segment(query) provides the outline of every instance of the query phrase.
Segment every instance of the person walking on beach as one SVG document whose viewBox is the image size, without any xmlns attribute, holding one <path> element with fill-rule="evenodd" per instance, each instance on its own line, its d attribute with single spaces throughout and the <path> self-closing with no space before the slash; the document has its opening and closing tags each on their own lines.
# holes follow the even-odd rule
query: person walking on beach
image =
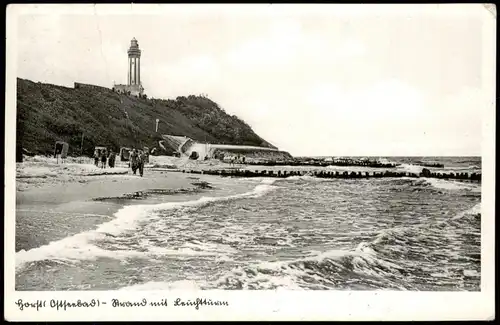
<svg viewBox="0 0 500 325">
<path fill-rule="evenodd" d="M 138 158 L 138 166 L 139 172 L 141 177 L 143 177 L 144 166 L 147 160 L 147 156 L 145 152 L 141 151 L 140 152 Z"/>
<path fill-rule="evenodd" d="M 133 174 L 135 175 L 138 167 L 138 154 L 136 149 L 134 148 L 131 153 L 130 156 L 130 162 Z"/>
<path fill-rule="evenodd" d="M 116 154 L 112 151 L 114 150 L 110 150 L 110 153 L 108 159 L 108 163 L 110 168 L 114 168 L 115 164 Z"/>
<path fill-rule="evenodd" d="M 102 150 L 101 159 L 101 168 L 106 168 L 106 163 L 107 159 L 106 152 L 105 150 Z"/>
<path fill-rule="evenodd" d="M 94 163 L 97 168 L 98 166 L 100 155 L 100 150 L 95 150 L 94 155 Z"/>
</svg>

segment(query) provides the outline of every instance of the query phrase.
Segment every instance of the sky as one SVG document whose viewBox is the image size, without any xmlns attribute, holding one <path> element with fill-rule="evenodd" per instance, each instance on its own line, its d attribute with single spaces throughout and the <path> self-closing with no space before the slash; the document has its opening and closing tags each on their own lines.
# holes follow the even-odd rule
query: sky
<svg viewBox="0 0 500 325">
<path fill-rule="evenodd" d="M 259 135 L 279 148 L 295 155 L 417 155 L 481 155 L 483 113 L 490 100 L 486 88 L 491 87 L 485 75 L 483 16 L 472 10 L 451 10 L 447 5 L 427 5 L 425 10 L 412 10 L 400 6 L 395 10 L 382 10 L 383 5 L 367 12 L 368 6 L 305 6 L 292 10 L 283 5 L 204 7 L 196 11 L 195 5 L 177 6 L 156 6 L 151 10 L 139 10 L 140 4 L 120 12 L 97 6 L 80 10 L 73 5 L 69 11 L 46 10 L 20 15 L 17 21 L 17 77 L 71 87 L 75 81 L 109 87 L 127 82 L 127 50 L 133 37 L 137 39 L 142 52 L 141 63 L 141 80 L 148 97 L 163 98 L 204 94 L 219 104 L 225 111 L 246 121 Z"/>
</svg>

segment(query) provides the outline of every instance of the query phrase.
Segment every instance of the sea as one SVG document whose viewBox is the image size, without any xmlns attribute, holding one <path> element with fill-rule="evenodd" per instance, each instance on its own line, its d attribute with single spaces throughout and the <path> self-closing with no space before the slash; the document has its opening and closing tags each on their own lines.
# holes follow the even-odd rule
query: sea
<svg viewBox="0 0 500 325">
<path fill-rule="evenodd" d="M 63 215 L 49 212 L 33 214 L 32 218 L 51 219 L 50 231 L 54 232 L 54 240 L 36 247 L 16 245 L 16 290 L 135 290 L 204 289 L 255 290 L 270 289 L 305 290 L 480 291 L 481 269 L 481 184 L 477 182 L 423 178 L 321 179 L 308 176 L 294 176 L 286 178 L 236 178 L 198 175 L 213 186 L 213 190 L 197 193 L 150 197 L 146 200 L 130 200 L 109 216 Z M 388 161 L 402 164 L 395 169 L 418 173 L 423 167 L 416 164 L 419 160 L 443 163 L 445 167 L 435 169 L 444 172 L 481 172 L 481 157 L 382 157 Z M 47 231 L 45 222 L 27 229 L 17 228 L 17 234 L 29 232 L 32 236 Z M 85 221 L 81 231 L 65 228 L 64 223 L 68 218 Z M 338 167 L 325 167 L 330 171 Z M 89 228 L 90 219 L 95 225 Z"/>
</svg>

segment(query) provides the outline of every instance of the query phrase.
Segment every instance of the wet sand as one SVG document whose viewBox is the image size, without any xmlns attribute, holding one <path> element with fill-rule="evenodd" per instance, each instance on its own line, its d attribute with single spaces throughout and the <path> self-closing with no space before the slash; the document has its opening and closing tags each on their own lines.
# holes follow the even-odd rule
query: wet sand
<svg viewBox="0 0 500 325">
<path fill-rule="evenodd" d="M 111 197 L 121 197 L 127 194 L 155 189 L 176 191 L 196 188 L 192 183 L 197 181 L 192 175 L 176 172 L 157 171 L 145 169 L 144 177 L 132 175 L 130 171 L 129 175 L 113 175 L 85 176 L 58 182 L 36 184 L 16 193 L 16 252 L 22 249 L 28 250 L 77 233 L 93 229 L 96 225 L 112 219 L 114 214 L 126 204 L 143 204 L 143 200 L 96 200 L 96 198 Z"/>
<path fill-rule="evenodd" d="M 58 184 L 47 184 L 40 187 L 30 189 L 16 193 L 16 204 L 18 207 L 24 205 L 47 203 L 48 204 L 62 204 L 74 201 L 84 201 L 99 197 L 119 196 L 125 194 L 154 188 L 171 189 L 177 189 L 191 186 L 192 179 L 189 179 L 181 173 L 176 172 L 154 171 L 146 170 L 143 177 L 132 175 L 133 174 L 121 175 L 87 176 L 82 183 L 80 180 Z"/>
</svg>

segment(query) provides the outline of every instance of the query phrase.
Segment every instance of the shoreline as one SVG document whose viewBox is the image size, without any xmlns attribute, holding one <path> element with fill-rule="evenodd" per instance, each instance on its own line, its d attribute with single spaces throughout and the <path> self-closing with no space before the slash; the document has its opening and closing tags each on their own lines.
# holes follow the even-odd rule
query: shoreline
<svg viewBox="0 0 500 325">
<path fill-rule="evenodd" d="M 182 202 L 195 200 L 209 192 L 208 196 L 231 195 L 250 190 L 247 183 L 238 180 L 252 177 L 277 178 L 306 175 L 318 178 L 350 178 L 407 177 L 410 173 L 402 173 L 398 175 L 387 173 L 365 172 L 348 173 L 344 170 L 325 169 L 321 170 L 294 169 L 291 165 L 281 173 L 272 167 L 260 166 L 247 166 L 241 169 L 237 167 L 224 164 L 217 164 L 211 161 L 202 163 L 170 157 L 157 157 L 144 169 L 144 177 L 133 175 L 123 162 L 118 163 L 116 168 L 101 170 L 92 164 L 72 162 L 65 164 L 57 164 L 53 161 L 39 158 L 17 165 L 16 176 L 16 251 L 32 249 L 76 234 L 94 229 L 98 225 L 112 219 L 119 210 L 128 205 L 156 204 L 166 202 Z M 218 185 L 212 186 L 214 184 L 223 184 L 225 188 L 222 192 Z M 470 181 L 465 177 L 456 181 Z"/>
<path fill-rule="evenodd" d="M 60 182 L 52 183 L 44 183 L 16 193 L 16 236 L 15 247 L 16 253 L 22 250 L 28 250 L 42 246 L 82 232 L 93 230 L 100 224 L 114 219 L 117 212 L 127 205 L 138 205 L 188 201 L 199 198 L 206 193 L 217 194 L 219 188 L 212 183 L 219 177 L 206 175 L 190 175 L 177 172 L 156 171 L 145 168 L 144 177 L 135 176 L 130 173 L 125 175 L 84 176 L 64 179 Z M 41 224 L 43 231 L 31 232 L 31 229 L 39 229 Z"/>
<path fill-rule="evenodd" d="M 302 280 L 309 275 L 308 269 L 318 269 L 314 264 L 299 273 L 293 268 L 300 262 L 314 260 L 321 264 L 324 258 L 353 255 L 359 252 L 360 242 L 375 243 L 381 235 L 395 237 L 390 250 L 382 249 L 380 254 L 397 249 L 406 238 L 422 233 L 421 229 L 432 229 L 411 248 L 419 250 L 422 242 L 431 244 L 438 259 L 440 250 L 466 245 L 460 252 L 477 254 L 477 236 L 462 240 L 460 235 L 466 230 L 476 234 L 481 211 L 480 196 L 474 189 L 426 178 L 424 182 L 379 182 L 335 180 L 327 183 L 312 181 L 312 176 L 290 178 L 291 182 L 265 177 L 252 178 L 224 177 L 201 172 L 206 165 L 198 165 L 200 174 L 145 168 L 144 177 L 129 175 L 81 176 L 86 182 L 81 183 L 78 178 L 67 177 L 64 182 L 36 186 L 19 194 L 16 221 L 16 290 L 125 290 L 153 286 L 175 286 L 188 281 L 199 288 L 238 289 L 268 289 L 290 284 L 308 289 L 338 289 L 321 281 L 330 279 L 329 271 L 319 274 L 319 282 L 307 284 Z M 437 276 L 432 288 L 452 290 L 456 284 L 474 291 L 480 269 L 463 262 L 460 276 L 451 287 L 441 283 L 440 265 L 435 268 Z M 453 231 L 453 245 L 436 246 L 436 227 L 446 227 Z M 367 272 L 376 271 L 389 255 L 382 255 L 366 266 Z M 404 276 L 395 272 L 395 280 L 377 284 L 401 287 Z M 407 289 L 426 288 L 427 283 L 416 281 L 408 284 Z M 403 259 L 400 267 L 406 267 L 422 260 Z M 360 276 L 359 284 L 371 289 L 374 285 Z M 253 274 L 269 279 L 264 283 L 254 280 Z M 407 220 L 408 225 L 403 232 L 390 230 L 404 225 Z M 414 214 L 423 215 L 419 223 L 415 222 Z M 240 274 L 240 268 L 256 270 Z M 350 275 L 341 286 L 349 286 Z M 388 202 L 395 208 L 385 210 Z M 292 267 L 282 269 L 283 262 Z M 427 227 L 429 220 L 435 227 Z M 447 207 L 449 214 L 440 210 Z M 248 197 L 253 200 L 239 200 Z"/>
</svg>

